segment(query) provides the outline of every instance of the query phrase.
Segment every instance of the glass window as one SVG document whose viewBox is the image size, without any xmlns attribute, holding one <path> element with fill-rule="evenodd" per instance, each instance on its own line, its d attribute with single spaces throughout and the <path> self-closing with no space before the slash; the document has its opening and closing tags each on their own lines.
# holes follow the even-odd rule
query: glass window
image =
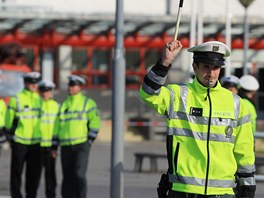
<svg viewBox="0 0 264 198">
<path fill-rule="evenodd" d="M 127 49 L 125 55 L 126 64 L 126 68 L 127 70 L 131 70 L 134 71 L 139 70 L 140 64 L 140 54 L 139 50 L 135 49 Z"/>
<path fill-rule="evenodd" d="M 110 50 L 106 49 L 105 50 L 99 49 L 95 49 L 97 50 L 93 50 L 92 61 L 92 67 L 93 69 L 97 69 L 101 71 L 105 71 L 109 70 L 109 64 L 111 60 L 110 59 Z"/>
<path fill-rule="evenodd" d="M 85 49 L 79 49 L 73 48 L 72 55 L 72 69 L 77 70 L 82 70 L 87 69 L 88 58 L 87 55 L 87 50 Z"/>
<path fill-rule="evenodd" d="M 32 48 L 28 48 L 26 49 L 25 60 L 25 64 L 27 64 L 32 70 L 34 63 L 34 56 L 35 58 L 34 52 Z"/>
<path fill-rule="evenodd" d="M 93 50 L 92 62 L 92 66 L 93 70 L 99 71 L 98 75 L 93 75 L 92 78 L 92 84 L 96 85 L 101 84 L 108 84 L 109 79 L 109 75 L 111 58 L 111 50 L 107 49 L 95 49 L 97 50 Z"/>
</svg>

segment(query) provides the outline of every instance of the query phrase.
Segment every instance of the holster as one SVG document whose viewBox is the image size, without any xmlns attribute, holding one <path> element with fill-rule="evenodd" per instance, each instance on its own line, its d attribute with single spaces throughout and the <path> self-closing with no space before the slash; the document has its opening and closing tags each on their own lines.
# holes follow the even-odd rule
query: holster
<svg viewBox="0 0 264 198">
<path fill-rule="evenodd" d="M 161 177 L 160 181 L 157 188 L 158 198 L 166 198 L 169 190 L 170 185 L 169 184 L 169 179 L 168 174 L 162 174 Z"/>
</svg>

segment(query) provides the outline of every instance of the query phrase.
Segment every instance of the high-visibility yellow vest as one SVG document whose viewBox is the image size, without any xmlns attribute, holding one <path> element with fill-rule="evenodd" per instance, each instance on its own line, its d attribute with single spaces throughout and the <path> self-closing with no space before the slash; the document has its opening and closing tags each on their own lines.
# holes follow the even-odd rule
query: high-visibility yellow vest
<svg viewBox="0 0 264 198">
<path fill-rule="evenodd" d="M 250 115 L 252 126 L 252 131 L 254 132 L 256 131 L 256 127 L 257 113 L 255 107 L 250 100 L 246 99 L 247 98 L 242 98 L 243 100 L 246 104 L 248 108 Z"/>
<path fill-rule="evenodd" d="M 7 107 L 6 106 L 5 102 L 2 100 L 0 100 L 0 129 L 2 129 L 5 125 L 5 116 Z"/>
<path fill-rule="evenodd" d="M 41 136 L 40 131 L 40 120 L 41 102 L 40 97 L 37 93 L 24 89 L 19 93 L 10 99 L 7 110 L 6 115 L 6 128 L 9 132 L 15 124 L 16 125 L 14 133 L 14 141 L 22 144 L 29 145 L 40 143 Z"/>
<path fill-rule="evenodd" d="M 41 117 L 41 123 L 40 127 L 41 133 L 41 146 L 44 147 L 51 147 L 53 144 L 54 146 L 58 144 L 56 141 L 58 137 L 57 138 L 58 123 L 59 125 L 58 120 L 59 104 L 54 100 L 52 99 L 48 99 L 50 100 L 42 100 Z"/>
<path fill-rule="evenodd" d="M 209 195 L 234 194 L 233 189 L 235 185 L 235 172 L 253 174 L 255 170 L 254 162 L 253 139 L 250 118 L 246 105 L 238 96 L 227 90 L 221 87 L 219 82 L 215 88 L 207 88 L 201 85 L 195 77 L 193 82 L 186 85 L 176 85 L 163 86 L 156 90 L 144 82 L 140 90 L 140 96 L 143 101 L 163 115 L 167 115 L 167 147 L 169 180 L 172 184 L 172 190 L 183 192 Z M 153 74 L 148 74 L 148 78 L 161 85 L 164 79 Z M 254 176 L 245 179 L 244 183 L 248 182 L 247 185 L 255 185 Z"/>
<path fill-rule="evenodd" d="M 89 136 L 93 136 L 95 138 L 99 130 L 100 126 L 100 119 L 99 112 L 96 105 L 95 101 L 85 96 L 81 93 L 72 96 L 68 96 L 66 100 L 62 104 L 60 108 L 59 115 L 59 130 L 58 134 L 60 145 L 63 146 L 74 145 L 86 142 Z"/>
</svg>

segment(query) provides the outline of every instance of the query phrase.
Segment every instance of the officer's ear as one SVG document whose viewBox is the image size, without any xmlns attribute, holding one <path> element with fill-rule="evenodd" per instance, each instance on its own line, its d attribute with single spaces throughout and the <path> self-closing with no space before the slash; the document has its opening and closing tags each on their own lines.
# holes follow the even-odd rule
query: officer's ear
<svg viewBox="0 0 264 198">
<path fill-rule="evenodd" d="M 196 74 L 196 73 L 199 68 L 199 64 L 197 62 L 193 62 L 192 65 L 194 73 Z"/>
</svg>

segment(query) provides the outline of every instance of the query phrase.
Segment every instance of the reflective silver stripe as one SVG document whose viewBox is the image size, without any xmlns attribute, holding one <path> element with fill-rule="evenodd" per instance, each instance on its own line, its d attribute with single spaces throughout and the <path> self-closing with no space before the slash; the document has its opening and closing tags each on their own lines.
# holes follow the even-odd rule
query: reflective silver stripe
<svg viewBox="0 0 264 198">
<path fill-rule="evenodd" d="M 151 70 L 150 70 L 147 75 L 150 80 L 160 85 L 164 85 L 166 81 L 167 76 L 163 77 L 157 75 Z"/>
<path fill-rule="evenodd" d="M 85 111 L 81 110 L 83 111 L 77 111 L 75 110 L 73 111 L 61 112 L 62 115 L 77 114 L 79 115 L 81 112 L 81 114 L 85 114 L 90 110 Z"/>
<path fill-rule="evenodd" d="M 157 90 L 152 89 L 150 86 L 146 85 L 146 84 L 144 81 L 142 84 L 142 88 L 144 92 L 150 95 L 158 95 L 160 92 L 160 88 Z"/>
<path fill-rule="evenodd" d="M 90 108 L 87 112 L 88 113 L 96 109 L 96 107 L 92 107 L 94 108 Z M 84 112 L 85 112 L 85 111 L 84 110 Z"/>
<path fill-rule="evenodd" d="M 88 103 L 89 98 L 87 97 L 86 96 L 85 102 L 83 107 L 83 111 L 81 112 L 85 113 L 87 111 L 85 111 L 87 103 Z M 89 112 L 89 111 L 88 110 L 88 112 Z"/>
<path fill-rule="evenodd" d="M 253 164 L 254 165 L 242 166 L 238 166 L 238 171 L 236 172 L 241 173 L 251 173 L 255 171 L 255 165 Z"/>
<path fill-rule="evenodd" d="M 182 112 L 186 112 L 187 101 L 188 97 L 188 87 L 185 85 L 181 85 L 180 88 L 181 88 L 180 91 L 180 109 L 178 109 Z"/>
<path fill-rule="evenodd" d="M 201 140 L 206 141 L 207 139 L 207 132 L 196 132 L 189 129 L 177 128 L 170 127 L 168 130 L 168 135 L 173 135 L 189 137 L 193 138 L 197 140 Z M 220 134 L 212 133 L 211 131 L 210 136 L 210 141 L 225 142 L 234 143 L 235 139 L 235 137 L 228 137 L 224 134 Z"/>
<path fill-rule="evenodd" d="M 240 126 L 246 123 L 251 122 L 250 119 L 250 115 L 249 114 L 243 117 L 238 119 L 237 124 L 237 126 Z"/>
<path fill-rule="evenodd" d="M 87 136 L 82 136 L 84 137 L 75 138 L 61 139 L 58 141 L 63 142 L 70 142 L 83 139 L 87 139 Z"/>
<path fill-rule="evenodd" d="M 180 108 L 179 111 L 182 112 L 186 112 L 186 108 L 188 95 L 188 87 L 185 85 L 181 85 L 180 88 L 180 106 L 179 104 Z M 173 119 L 174 117 L 174 105 L 175 95 L 173 90 L 168 87 L 167 87 L 170 92 L 170 106 L 168 108 L 168 117 L 169 119 Z"/>
<path fill-rule="evenodd" d="M 25 108 L 27 109 L 23 109 L 18 112 L 28 112 L 30 111 L 35 112 L 33 111 L 39 112 L 40 110 L 40 108 L 35 108 L 29 109 L 31 108 Z"/>
<path fill-rule="evenodd" d="M 187 121 L 194 124 L 204 124 L 204 125 L 208 124 L 208 117 L 199 117 L 190 115 L 184 112 L 174 112 L 172 117 L 171 118 L 171 119 L 175 119 Z M 216 118 L 211 118 L 211 125 L 216 126 L 232 126 L 233 128 L 237 127 L 237 121 L 231 119 L 227 119 L 223 118 L 222 119 Z"/>
<path fill-rule="evenodd" d="M 15 135 L 14 138 L 14 140 L 19 140 L 28 141 L 32 141 L 30 142 L 35 141 L 39 141 L 42 139 L 40 138 L 25 138 L 19 137 Z"/>
<path fill-rule="evenodd" d="M 242 177 L 244 178 L 239 178 L 240 187 L 241 186 L 256 185 L 256 182 L 254 177 L 245 177 L 247 178 Z"/>
<path fill-rule="evenodd" d="M 42 116 L 43 118 L 44 116 L 51 117 L 51 116 L 56 117 L 57 115 L 57 113 L 43 113 Z"/>
<path fill-rule="evenodd" d="M 43 139 L 42 137 L 41 142 L 44 143 L 48 143 L 52 142 L 52 139 Z"/>
<path fill-rule="evenodd" d="M 169 174 L 169 181 L 173 183 L 178 183 L 191 185 L 200 186 L 205 186 L 206 179 L 205 181 L 205 179 L 190 177 L 175 175 Z M 208 179 L 208 183 L 207 186 L 210 187 L 216 187 L 227 188 L 231 188 L 235 187 L 235 184 L 234 180 L 218 180 Z"/>
<path fill-rule="evenodd" d="M 32 118 L 39 118 L 39 115 L 22 115 L 24 116 L 19 116 L 19 118 L 29 119 Z"/>
<path fill-rule="evenodd" d="M 175 96 L 173 90 L 168 87 L 167 87 L 170 93 L 170 101 L 167 114 L 168 119 L 172 119 L 173 118 L 174 110 L 174 104 Z"/>
<path fill-rule="evenodd" d="M 54 120 L 43 120 L 42 118 L 41 123 L 54 123 Z"/>
<path fill-rule="evenodd" d="M 234 101 L 234 111 L 235 119 L 238 119 L 239 118 L 240 108 L 240 99 L 238 95 L 234 94 L 233 93 Z"/>
<path fill-rule="evenodd" d="M 85 121 L 89 120 L 85 117 L 86 118 L 68 118 L 59 120 L 62 122 L 65 122 L 73 120 L 81 120 Z"/>
<path fill-rule="evenodd" d="M 21 108 L 20 107 L 19 99 L 17 95 L 15 96 L 16 102 L 16 108 L 18 109 L 16 109 L 19 113 Z"/>
</svg>

